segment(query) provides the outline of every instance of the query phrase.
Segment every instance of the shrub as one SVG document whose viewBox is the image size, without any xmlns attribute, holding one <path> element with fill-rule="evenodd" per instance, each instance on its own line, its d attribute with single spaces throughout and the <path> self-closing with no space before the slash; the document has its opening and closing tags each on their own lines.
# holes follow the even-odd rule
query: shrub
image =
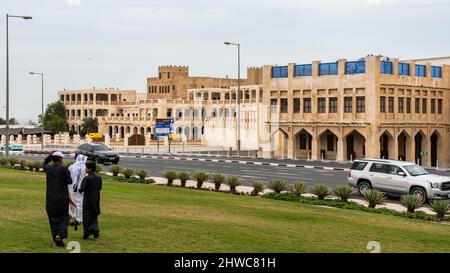
<svg viewBox="0 0 450 273">
<path fill-rule="evenodd" d="M 99 173 L 103 171 L 104 167 L 104 165 L 102 164 L 96 163 L 96 172 Z"/>
<path fill-rule="evenodd" d="M 122 167 L 118 165 L 114 165 L 110 167 L 110 171 L 112 172 L 113 176 L 117 177 L 120 172 L 121 174 L 122 168 Z"/>
<path fill-rule="evenodd" d="M 33 168 L 35 172 L 39 172 L 42 167 L 43 167 L 43 163 L 39 161 L 34 161 L 32 164 Z"/>
<path fill-rule="evenodd" d="M 273 190 L 274 192 L 279 193 L 286 190 L 287 188 L 287 182 L 283 179 L 272 179 L 269 184 L 269 188 Z"/>
<path fill-rule="evenodd" d="M 208 174 L 202 171 L 196 171 L 192 176 L 197 182 L 197 189 L 201 189 L 202 186 L 205 181 L 208 180 L 209 177 Z"/>
<path fill-rule="evenodd" d="M 303 194 L 304 194 L 306 190 L 306 186 L 304 182 L 305 181 L 300 180 L 299 181 L 295 181 L 294 184 L 290 185 L 290 190 L 294 195 L 299 197 Z"/>
<path fill-rule="evenodd" d="M 177 177 L 180 181 L 181 183 L 181 187 L 185 187 L 186 185 L 187 180 L 189 180 L 191 176 L 191 174 L 187 172 L 183 171 L 182 171 L 178 173 L 177 172 Z"/>
<path fill-rule="evenodd" d="M 8 159 L 4 157 L 3 157 L 1 158 L 0 159 L 0 165 L 7 165 L 8 163 Z"/>
<path fill-rule="evenodd" d="M 22 170 L 26 169 L 28 165 L 29 162 L 27 160 L 23 159 L 22 159 L 17 163 L 21 166 L 19 168 Z"/>
<path fill-rule="evenodd" d="M 34 169 L 34 161 L 28 161 L 27 163 L 27 167 L 26 167 L 31 173 Z"/>
<path fill-rule="evenodd" d="M 264 188 L 264 187 L 263 183 L 253 180 L 252 183 L 253 191 L 252 189 L 251 195 L 257 196 L 260 192 L 263 192 Z"/>
<path fill-rule="evenodd" d="M 177 177 L 177 173 L 174 171 L 168 170 L 166 171 L 165 171 L 163 176 L 167 179 L 167 185 L 170 186 L 174 183 L 173 182 Z"/>
<path fill-rule="evenodd" d="M 443 221 L 446 213 L 450 210 L 450 205 L 448 201 L 446 200 L 431 200 L 430 203 L 432 211 L 436 213 L 438 221 Z"/>
<path fill-rule="evenodd" d="M 323 184 L 317 184 L 315 185 L 314 186 L 312 192 L 315 196 L 316 195 L 319 200 L 323 200 L 332 193 L 332 190 L 327 186 Z"/>
<path fill-rule="evenodd" d="M 423 205 L 423 203 L 421 199 L 415 195 L 402 195 L 400 198 L 401 204 L 405 207 L 407 208 L 407 212 L 410 213 L 414 213 L 415 210 L 419 208 Z"/>
<path fill-rule="evenodd" d="M 215 186 L 215 190 L 218 191 L 220 190 L 221 184 L 225 182 L 225 176 L 223 174 L 217 173 L 212 175 L 212 180 Z"/>
<path fill-rule="evenodd" d="M 235 176 L 227 176 L 226 179 L 226 183 L 230 188 L 230 192 L 232 193 L 236 193 L 236 187 L 241 185 L 241 181 L 240 181 L 239 177 Z"/>
<path fill-rule="evenodd" d="M 375 208 L 377 204 L 378 205 L 383 204 L 386 199 L 386 195 L 383 193 L 375 189 L 368 189 L 363 192 L 363 196 L 368 203 L 369 203 L 368 206 L 370 208 Z"/>
<path fill-rule="evenodd" d="M 63 167 L 64 165 L 67 169 L 68 168 L 74 163 L 76 162 L 72 160 L 63 160 Z"/>
<path fill-rule="evenodd" d="M 140 171 L 139 169 L 136 173 L 136 174 L 141 180 L 145 180 L 148 176 L 149 175 L 148 171 L 141 169 Z"/>
<path fill-rule="evenodd" d="M 9 159 L 8 157 L 8 162 L 11 166 L 15 167 L 14 166 L 19 163 L 19 159 L 17 158 L 10 157 Z"/>
<path fill-rule="evenodd" d="M 341 200 L 342 201 L 346 202 L 352 197 L 356 195 L 356 192 L 354 188 L 349 185 L 337 185 L 334 190 L 335 193 L 337 197 L 339 197 Z"/>
<path fill-rule="evenodd" d="M 128 179 L 132 177 L 135 171 L 136 170 L 129 168 L 125 168 L 127 169 L 123 169 L 122 172 L 122 173 L 126 179 Z"/>
</svg>

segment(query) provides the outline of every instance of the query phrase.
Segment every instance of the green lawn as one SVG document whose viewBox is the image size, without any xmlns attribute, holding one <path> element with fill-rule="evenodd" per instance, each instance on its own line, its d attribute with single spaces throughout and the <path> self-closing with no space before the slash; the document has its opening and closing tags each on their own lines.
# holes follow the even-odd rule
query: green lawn
<svg viewBox="0 0 450 273">
<path fill-rule="evenodd" d="M 69 230 L 69 240 L 80 241 L 82 252 L 368 252 L 365 247 L 369 241 L 380 241 L 382 252 L 450 252 L 450 226 L 442 224 L 355 211 L 317 207 L 307 205 L 246 196 L 236 196 L 227 194 L 151 185 L 131 184 L 105 181 L 102 193 L 102 214 L 99 219 L 101 231 L 100 240 L 81 240 L 81 231 Z M 68 252 L 64 249 L 51 248 L 50 233 L 45 211 L 45 186 L 43 174 L 12 170 L 0 169 L 0 252 Z"/>
</svg>

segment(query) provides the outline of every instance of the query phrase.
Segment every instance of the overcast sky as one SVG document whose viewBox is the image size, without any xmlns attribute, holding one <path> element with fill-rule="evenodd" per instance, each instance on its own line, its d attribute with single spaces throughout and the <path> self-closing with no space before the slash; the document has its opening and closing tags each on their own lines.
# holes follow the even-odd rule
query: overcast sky
<svg viewBox="0 0 450 273">
<path fill-rule="evenodd" d="M 146 92 L 146 76 L 155 76 L 158 65 L 190 65 L 190 75 L 236 76 L 236 55 L 235 48 L 222 45 L 225 40 L 240 42 L 242 46 L 242 67 L 270 64 L 308 63 L 313 60 L 332 61 L 340 58 L 355 59 L 370 54 L 380 54 L 391 57 L 418 58 L 450 55 L 450 0 L 444 0 L 163 0 L 1 0 L 0 37 L 0 116 L 5 117 L 5 14 L 34 16 L 32 21 L 10 19 L 10 73 L 11 113 L 21 119 L 35 118 L 40 111 L 40 77 L 27 75 L 29 71 L 45 72 L 46 103 L 54 101 L 58 90 L 67 89 L 116 87 Z"/>
</svg>

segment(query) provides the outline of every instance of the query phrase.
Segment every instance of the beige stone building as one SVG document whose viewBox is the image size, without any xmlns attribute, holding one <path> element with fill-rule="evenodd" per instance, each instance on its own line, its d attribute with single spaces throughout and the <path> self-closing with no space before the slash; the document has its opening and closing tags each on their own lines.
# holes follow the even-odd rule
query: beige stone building
<svg viewBox="0 0 450 273">
<path fill-rule="evenodd" d="M 417 63 L 413 60 L 405 62 L 376 56 L 368 56 L 352 63 L 343 59 L 329 63 L 314 62 L 302 65 L 291 63 L 286 66 L 264 66 L 263 87 L 264 92 L 263 103 L 269 107 L 270 115 L 268 122 L 270 134 L 270 147 L 266 144 L 265 151 L 273 156 L 293 158 L 298 157 L 344 161 L 361 157 L 386 158 L 413 161 L 428 166 L 450 167 L 450 152 L 445 150 L 450 144 L 450 66 L 421 61 Z"/>
<path fill-rule="evenodd" d="M 222 89 L 237 85 L 237 79 L 212 77 L 196 76 L 189 76 L 189 66 L 158 66 L 158 77 L 151 77 L 147 78 L 147 99 L 186 99 L 187 91 L 189 89 L 218 88 L 222 88 Z M 262 68 L 254 67 L 249 67 L 247 70 L 247 78 L 241 81 L 241 85 L 247 85 L 258 84 L 262 82 Z"/>
<path fill-rule="evenodd" d="M 362 157 L 386 158 L 413 161 L 426 166 L 450 167 L 450 153 L 445 149 L 450 143 L 450 65 L 447 65 L 448 57 L 404 61 L 371 55 L 356 61 L 341 60 L 325 63 L 317 61 L 307 64 L 291 63 L 285 66 L 265 66 L 261 68 L 249 68 L 241 89 L 241 141 L 243 149 L 260 150 L 262 155 L 269 157 L 302 158 L 346 161 Z M 235 80 L 204 77 L 189 77 L 188 67 L 172 66 L 159 67 L 159 77 L 147 79 L 147 93 L 141 94 L 131 90 L 103 89 L 60 91 L 59 98 L 67 105 L 70 128 L 78 131 L 84 117 L 90 116 L 99 118 L 99 130 L 117 140 L 133 134 L 149 135 L 153 134 L 156 118 L 173 117 L 175 132 L 190 140 L 196 140 L 207 146 L 235 147 L 237 135 L 237 91 Z M 160 86 L 167 86 L 168 92 L 159 93 Z"/>
</svg>

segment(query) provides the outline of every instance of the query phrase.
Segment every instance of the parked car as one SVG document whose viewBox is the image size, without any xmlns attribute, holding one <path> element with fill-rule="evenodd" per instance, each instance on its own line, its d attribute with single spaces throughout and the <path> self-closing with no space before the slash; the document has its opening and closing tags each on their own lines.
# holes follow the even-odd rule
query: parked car
<svg viewBox="0 0 450 273">
<path fill-rule="evenodd" d="M 110 162 L 117 165 L 120 159 L 119 155 L 103 144 L 83 144 L 79 146 L 75 152 L 75 158 L 80 154 L 87 156 L 90 160 L 94 160 L 100 163 Z"/>
<path fill-rule="evenodd" d="M 446 199 L 450 198 L 450 177 L 431 174 L 422 167 L 410 162 L 390 160 L 374 159 L 359 159 L 354 162 L 351 168 L 348 179 L 349 184 L 357 188 L 360 195 L 367 189 L 375 188 L 390 195 L 397 195 L 412 194 L 418 196 L 424 202 L 430 199 Z"/>
<path fill-rule="evenodd" d="M 9 143 L 9 151 L 23 151 L 23 146 L 21 144 L 17 143 Z M 1 147 L 0 145 L 0 149 L 1 151 L 5 151 L 7 146 L 3 145 Z"/>
</svg>

